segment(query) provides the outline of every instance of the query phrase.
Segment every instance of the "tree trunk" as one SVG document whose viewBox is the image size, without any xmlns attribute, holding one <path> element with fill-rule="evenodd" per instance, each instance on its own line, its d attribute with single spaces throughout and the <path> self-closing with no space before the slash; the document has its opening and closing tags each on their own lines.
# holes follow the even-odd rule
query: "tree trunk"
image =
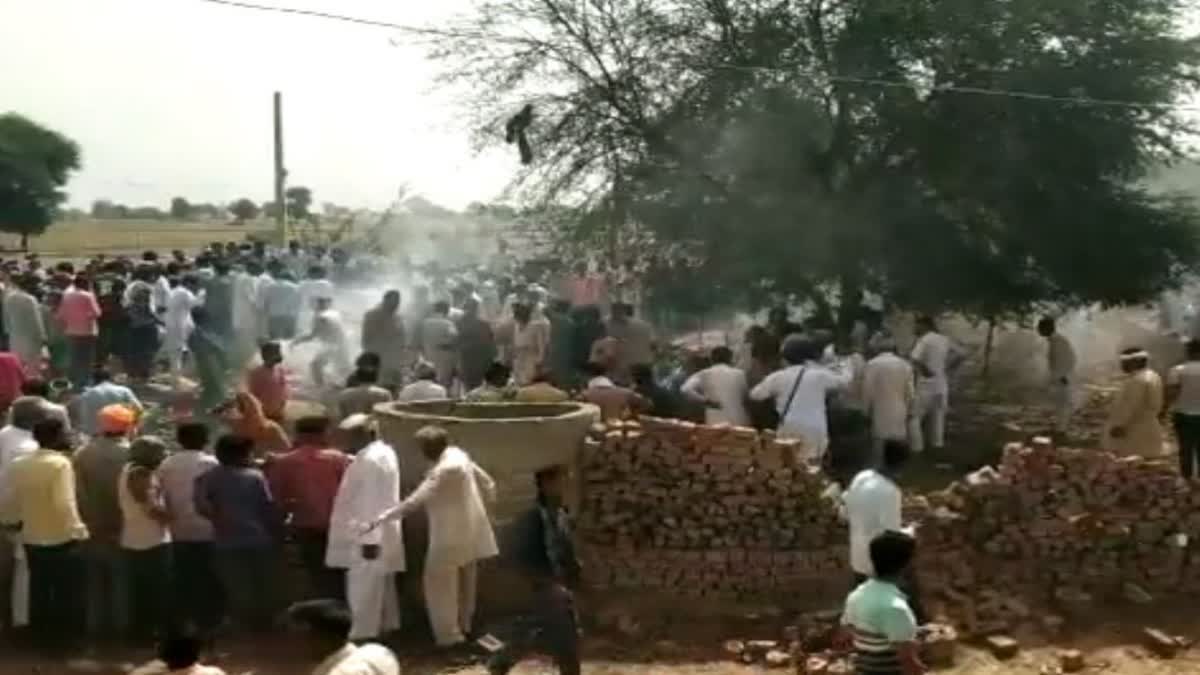
<svg viewBox="0 0 1200 675">
<path fill-rule="evenodd" d="M 990 363 L 994 345 L 995 327 L 995 317 L 989 317 L 988 322 L 988 329 L 985 343 L 984 356 L 982 375 L 986 383 L 990 378 Z"/>
</svg>

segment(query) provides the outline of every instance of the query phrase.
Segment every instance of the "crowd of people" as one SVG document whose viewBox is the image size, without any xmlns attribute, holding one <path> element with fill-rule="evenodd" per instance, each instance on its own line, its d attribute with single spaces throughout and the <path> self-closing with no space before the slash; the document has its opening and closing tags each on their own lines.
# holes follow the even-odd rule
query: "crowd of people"
<svg viewBox="0 0 1200 675">
<path fill-rule="evenodd" d="M 390 289 L 359 319 L 338 310 L 346 256 L 317 247 L 213 246 L 192 258 L 175 251 L 165 263 L 149 251 L 140 261 L 93 259 L 80 268 L 64 262 L 44 271 L 36 258 L 5 267 L 0 360 L 0 406 L 8 410 L 8 423 L 0 432 L 0 520 L 12 535 L 0 542 L 0 616 L 9 626 L 27 626 L 36 644 L 57 649 L 78 639 L 160 641 L 166 665 L 193 659 L 197 639 L 210 639 L 229 626 L 252 632 L 271 630 L 288 598 L 322 598 L 292 611 L 338 659 L 375 661 L 381 673 L 398 667 L 386 648 L 355 648 L 400 629 L 396 577 L 407 567 L 402 519 L 420 509 L 429 516 L 429 548 L 420 574 L 435 643 L 452 648 L 474 636 L 475 563 L 502 554 L 528 573 L 538 609 L 526 633 L 492 656 L 491 672 L 505 673 L 526 648 L 550 652 L 563 672 L 579 672 L 573 595 L 581 574 L 562 500 L 564 467 L 550 467 L 534 476 L 539 495 L 509 541 L 501 541 L 487 516 L 494 482 L 441 428 L 422 429 L 415 440 L 432 466 L 416 491 L 402 497 L 397 453 L 376 435 L 371 414 L 380 403 L 459 399 L 477 403 L 587 401 L 607 419 L 643 414 L 765 429 L 800 440 L 798 460 L 824 465 L 849 486 L 844 498 L 851 539 L 850 566 L 860 583 L 847 602 L 846 620 L 869 673 L 916 668 L 911 644 L 920 610 L 907 568 L 915 541 L 901 530 L 897 475 L 911 452 L 942 451 L 953 376 L 965 354 L 929 317 L 918 318 L 915 344 L 904 352 L 868 311 L 844 340 L 821 322 L 793 323 L 784 307 L 747 331 L 740 346 L 685 352 L 677 367 L 660 369 L 672 351 L 630 303 L 608 297 L 604 282 L 580 266 L 559 285 L 523 281 L 507 272 L 428 276 L 409 299 Z M 1124 355 L 1131 391 L 1120 399 L 1108 436 L 1133 447 L 1153 433 L 1145 412 L 1163 405 L 1162 384 L 1148 374 L 1141 351 Z M 166 439 L 140 432 L 146 410 L 139 386 L 163 372 L 178 400 L 188 399 L 187 379 L 198 383 L 195 403 Z M 1048 341 L 1049 392 L 1060 432 L 1070 419 L 1076 364 L 1073 348 L 1048 319 L 1038 329 Z M 1200 346 L 1168 380 L 1191 470 L 1196 463 Z M 305 377 L 326 413 L 289 417 L 297 375 Z M 280 583 L 282 550 L 293 552 L 305 574 L 300 590 Z M 285 354 L 308 342 L 317 347 L 304 373 L 291 373 Z"/>
</svg>

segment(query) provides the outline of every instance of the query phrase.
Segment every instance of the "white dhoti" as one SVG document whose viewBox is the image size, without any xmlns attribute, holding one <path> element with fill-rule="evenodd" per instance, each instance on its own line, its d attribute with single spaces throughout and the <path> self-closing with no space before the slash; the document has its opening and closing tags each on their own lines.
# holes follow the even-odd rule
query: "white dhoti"
<svg viewBox="0 0 1200 675">
<path fill-rule="evenodd" d="M 926 441 L 935 449 L 943 448 L 945 444 L 945 425 L 948 408 L 948 391 L 936 382 L 926 380 L 918 384 L 913 418 L 910 422 L 909 433 L 913 451 L 920 452 L 926 448 Z"/>
<path fill-rule="evenodd" d="M 346 585 L 347 599 L 352 616 L 352 624 L 349 637 L 352 640 L 364 640 L 377 638 L 400 628 L 400 614 L 394 574 L 380 569 L 375 565 L 354 565 L 348 569 L 346 575 Z"/>
<path fill-rule="evenodd" d="M 1068 379 L 1067 381 L 1056 381 L 1051 383 L 1049 393 L 1050 403 L 1054 412 L 1054 431 L 1062 433 L 1066 431 L 1075 408 L 1075 401 L 1074 388 Z"/>
<path fill-rule="evenodd" d="M 16 628 L 24 627 L 29 625 L 29 571 L 25 551 L 18 538 L 14 538 L 14 567 L 11 597 L 12 626 Z"/>
<path fill-rule="evenodd" d="M 474 562 L 460 567 L 441 565 L 426 565 L 423 576 L 423 590 L 429 618 L 436 644 L 440 646 L 449 646 L 463 642 L 470 631 L 476 604 L 477 567 Z"/>
</svg>

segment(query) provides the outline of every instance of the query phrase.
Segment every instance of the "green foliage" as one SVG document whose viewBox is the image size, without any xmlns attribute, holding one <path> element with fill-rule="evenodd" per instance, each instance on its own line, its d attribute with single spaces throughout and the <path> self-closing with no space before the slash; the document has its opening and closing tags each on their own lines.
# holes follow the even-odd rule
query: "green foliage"
<svg viewBox="0 0 1200 675">
<path fill-rule="evenodd" d="M 60 207 L 66 198 L 66 193 L 62 191 L 71 173 L 80 167 L 80 149 L 74 141 L 29 119 L 14 113 L 0 114 L 0 230 L 20 234 L 25 246 L 28 236 L 42 233 L 54 220 Z"/>
<path fill-rule="evenodd" d="M 233 202 L 229 207 L 229 211 L 235 218 L 235 222 L 242 225 L 245 221 L 255 219 L 259 214 L 260 210 L 257 204 L 253 201 L 247 198 L 241 198 Z"/>
<path fill-rule="evenodd" d="M 501 122 L 529 101 L 536 111 L 530 134 L 537 160 L 517 175 L 517 194 L 530 202 L 569 206 L 571 238 L 596 244 L 637 228 L 650 232 L 638 250 L 704 274 L 704 302 L 754 302 L 784 295 L 840 305 L 844 327 L 863 288 L 873 288 L 903 306 L 992 317 L 1029 312 L 1039 303 L 1136 303 L 1177 282 L 1200 261 L 1196 210 L 1185 200 L 1148 191 L 1141 180 L 1164 160 L 1178 156 L 1190 122 L 1171 106 L 1196 91 L 1197 41 L 1179 36 L 1185 0 L 958 0 L 861 0 L 766 3 L 756 0 L 610 0 L 578 3 L 567 0 L 487 0 L 435 54 L 448 67 L 448 80 L 471 86 L 480 142 L 501 143 Z"/>
<path fill-rule="evenodd" d="M 180 197 L 175 197 L 171 200 L 170 209 L 170 214 L 172 218 L 183 220 L 188 219 L 192 214 L 192 206 L 187 199 Z"/>
<path fill-rule="evenodd" d="M 295 220 L 308 220 L 311 216 L 310 208 L 313 202 L 312 192 L 309 188 L 301 186 L 295 186 L 287 189 L 285 193 L 287 213 L 289 218 Z"/>
</svg>

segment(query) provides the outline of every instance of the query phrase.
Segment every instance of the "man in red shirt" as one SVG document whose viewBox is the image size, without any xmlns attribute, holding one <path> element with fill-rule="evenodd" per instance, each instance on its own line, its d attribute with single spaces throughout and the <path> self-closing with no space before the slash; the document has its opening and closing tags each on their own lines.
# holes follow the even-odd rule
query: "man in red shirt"
<svg viewBox="0 0 1200 675">
<path fill-rule="evenodd" d="M 260 347 L 261 365 L 249 371 L 246 382 L 247 390 L 258 399 L 266 417 L 283 425 L 285 418 L 286 404 L 290 394 L 287 379 L 287 372 L 283 365 L 283 355 L 281 345 L 277 342 L 267 342 Z"/>
<path fill-rule="evenodd" d="M 67 339 L 69 360 L 68 372 L 71 383 L 78 392 L 88 384 L 92 370 L 95 365 L 98 334 L 98 321 L 101 315 L 101 310 L 93 291 L 90 277 L 80 274 L 75 277 L 73 286 L 65 292 L 57 310 L 57 317 L 63 327 L 63 332 Z"/>
<path fill-rule="evenodd" d="M 0 355 L 0 411 L 7 411 L 12 402 L 22 395 L 22 388 L 26 380 L 25 370 L 21 361 L 17 355 L 11 352 L 3 351 Z"/>
<path fill-rule="evenodd" d="M 325 564 L 328 533 L 333 505 L 342 477 L 351 460 L 348 455 L 330 446 L 328 437 L 329 417 L 311 416 L 299 419 L 296 424 L 296 446 L 292 451 L 273 461 L 268 468 L 268 479 L 276 502 L 287 519 L 290 534 L 296 542 L 315 597 L 340 598 L 344 597 L 344 585 L 341 571 L 328 568 Z"/>
</svg>

